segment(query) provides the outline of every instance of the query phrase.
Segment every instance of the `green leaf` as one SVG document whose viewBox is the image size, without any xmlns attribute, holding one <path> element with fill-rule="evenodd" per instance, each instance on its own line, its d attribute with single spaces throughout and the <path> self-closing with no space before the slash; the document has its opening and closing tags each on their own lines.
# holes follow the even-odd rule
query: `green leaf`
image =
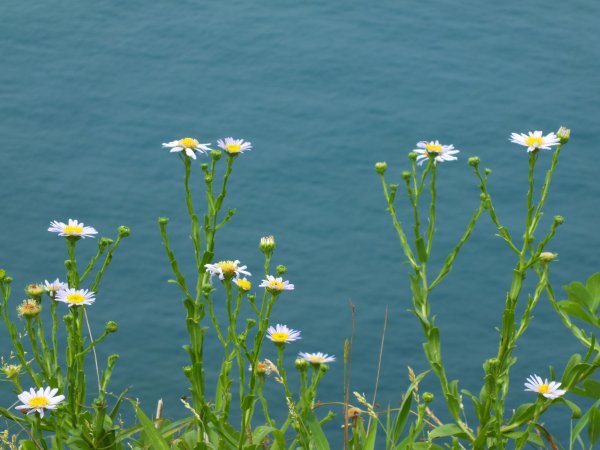
<svg viewBox="0 0 600 450">
<path fill-rule="evenodd" d="M 600 437 L 600 411 L 596 406 L 589 411 L 588 434 L 589 441 L 592 446 L 597 442 Z"/>
<path fill-rule="evenodd" d="M 587 289 L 591 297 L 592 301 L 592 308 L 591 306 L 592 313 L 596 314 L 598 310 L 600 303 L 600 272 L 599 272 L 589 277 L 586 283 Z"/>
<path fill-rule="evenodd" d="M 595 326 L 600 326 L 600 320 L 598 319 L 587 310 L 579 304 L 572 301 L 565 300 L 557 303 L 558 307 L 563 311 L 572 316 L 584 321 L 585 322 Z"/>
<path fill-rule="evenodd" d="M 586 309 L 590 309 L 593 303 L 592 297 L 586 288 L 582 283 L 578 282 L 574 282 L 564 287 L 564 288 L 568 295 L 568 299 L 580 305 Z"/>
<path fill-rule="evenodd" d="M 373 420 L 370 425 L 371 425 L 367 434 L 367 435 L 363 448 L 363 450 L 373 450 L 375 449 L 377 429 L 378 427 L 378 422 L 375 420 Z"/>
<path fill-rule="evenodd" d="M 583 386 L 585 390 L 587 396 L 591 398 L 596 399 L 600 398 L 600 381 L 595 380 L 591 379 L 588 379 L 583 382 Z"/>
<path fill-rule="evenodd" d="M 159 450 L 169 450 L 170 448 L 169 444 L 162 436 L 159 431 L 155 428 L 154 424 L 141 410 L 136 403 L 132 402 L 132 404 L 143 428 L 145 434 L 152 445 L 152 449 Z"/>
<path fill-rule="evenodd" d="M 418 256 L 421 262 L 426 263 L 427 261 L 427 254 L 426 247 L 424 241 L 422 237 L 419 237 L 416 241 L 416 247 Z"/>
<path fill-rule="evenodd" d="M 573 402 L 561 397 L 556 400 L 556 403 L 563 403 L 571 409 L 572 413 L 572 419 L 576 419 L 582 416 L 582 412 L 580 408 L 574 403 Z"/>
<path fill-rule="evenodd" d="M 397 442 L 399 440 L 409 414 L 413 398 L 412 393 L 412 387 L 407 390 L 404 399 L 402 403 L 394 425 L 393 438 L 393 442 Z"/>
<path fill-rule="evenodd" d="M 429 432 L 429 439 L 433 439 L 450 436 L 456 436 L 465 438 L 468 436 L 464 432 L 458 425 L 454 424 L 446 424 L 439 426 Z"/>
<path fill-rule="evenodd" d="M 255 444 L 261 444 L 265 439 L 268 434 L 272 433 L 277 430 L 276 428 L 268 426 L 257 426 L 259 427 L 255 428 L 252 434 L 252 443 Z"/>
<path fill-rule="evenodd" d="M 330 448 L 327 440 L 319 422 L 312 411 L 313 410 L 308 409 L 306 413 L 306 424 L 308 428 L 311 432 L 311 443 L 313 443 L 317 449 L 322 450 L 329 450 Z"/>
<path fill-rule="evenodd" d="M 519 406 L 516 410 L 514 414 L 509 423 L 510 424 L 522 424 L 530 420 L 533 416 L 535 409 L 535 403 L 527 403 Z"/>
</svg>

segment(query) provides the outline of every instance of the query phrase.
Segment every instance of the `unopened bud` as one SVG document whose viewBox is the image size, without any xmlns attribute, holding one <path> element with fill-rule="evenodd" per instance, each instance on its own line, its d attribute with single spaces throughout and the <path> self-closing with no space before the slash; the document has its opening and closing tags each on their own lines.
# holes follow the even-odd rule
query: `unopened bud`
<svg viewBox="0 0 600 450">
<path fill-rule="evenodd" d="M 31 298 L 29 299 L 25 299 L 17 308 L 17 312 L 20 317 L 31 318 L 35 317 L 39 315 L 41 311 L 41 306 L 37 300 Z"/>
<path fill-rule="evenodd" d="M 387 163 L 385 162 L 378 162 L 376 163 L 375 164 L 375 169 L 378 174 L 382 175 L 386 172 L 387 168 Z"/>
<path fill-rule="evenodd" d="M 278 265 L 276 268 L 276 276 L 278 277 L 286 273 L 287 271 L 287 267 L 283 265 Z"/>
<path fill-rule="evenodd" d="M 416 159 L 418 155 L 416 152 L 410 152 L 408 155 L 409 160 L 414 161 L 416 161 Z"/>
<path fill-rule="evenodd" d="M 561 144 L 565 144 L 569 141 L 570 137 L 570 132 L 572 131 L 568 128 L 564 127 L 561 126 L 556 134 L 559 139 Z"/>
<path fill-rule="evenodd" d="M 254 304 L 254 303 L 256 299 L 256 295 L 254 294 L 248 294 L 247 297 L 248 301 L 252 304 Z"/>
<path fill-rule="evenodd" d="M 165 217 L 160 217 L 158 221 L 159 221 L 159 224 L 163 225 L 168 224 L 169 220 L 169 218 Z"/>
<path fill-rule="evenodd" d="M 556 215 L 555 217 L 554 215 L 554 222 L 558 225 L 559 225 L 563 224 L 565 220 L 564 217 L 560 215 Z"/>
<path fill-rule="evenodd" d="M 260 241 L 259 245 L 259 249 L 265 254 L 271 254 L 274 250 L 276 246 L 275 239 L 273 235 L 269 235 L 261 238 Z"/>
<path fill-rule="evenodd" d="M 118 229 L 118 235 L 123 238 L 128 237 L 130 236 L 131 232 L 130 228 L 126 226 L 120 226 Z"/>
<path fill-rule="evenodd" d="M 557 253 L 547 252 L 541 252 L 539 256 L 540 260 L 544 262 L 550 262 L 554 260 L 558 255 Z"/>
<path fill-rule="evenodd" d="M 430 392 L 425 392 L 422 397 L 424 402 L 427 403 L 425 404 L 432 402 L 434 398 L 434 394 Z"/>
<path fill-rule="evenodd" d="M 485 175 L 488 175 L 492 173 L 492 170 L 489 168 L 485 168 L 484 171 Z"/>
<path fill-rule="evenodd" d="M 117 331 L 118 329 L 118 325 L 117 323 L 113 321 L 109 321 L 108 323 L 107 321 L 105 328 L 106 332 L 111 333 L 113 333 Z"/>
<path fill-rule="evenodd" d="M 65 315 L 64 317 L 63 315 L 63 320 L 65 323 L 65 324 L 69 325 L 71 324 L 73 320 L 73 316 L 71 315 Z"/>
<path fill-rule="evenodd" d="M 4 279 L 6 275 L 6 271 L 4 269 L 0 269 L 0 281 L 4 280 Z"/>
<path fill-rule="evenodd" d="M 411 172 L 409 171 L 402 171 L 401 173 L 401 177 L 407 182 L 409 181 L 411 176 Z"/>
<path fill-rule="evenodd" d="M 101 247 L 106 247 L 112 245 L 114 241 L 113 240 L 113 239 L 105 237 L 102 237 L 98 242 L 98 246 Z"/>
<path fill-rule="evenodd" d="M 213 175 L 210 173 L 205 173 L 204 179 L 206 183 L 211 183 L 213 180 Z"/>
<path fill-rule="evenodd" d="M 183 367 L 183 371 L 185 376 L 189 378 L 190 377 L 192 376 L 192 366 L 188 366 L 190 365 Z"/>
<path fill-rule="evenodd" d="M 294 363 L 297 370 L 302 371 L 306 370 L 308 368 L 309 364 L 310 363 L 303 358 L 297 358 Z"/>
<path fill-rule="evenodd" d="M 319 367 L 320 373 L 321 371 L 324 375 L 329 369 L 329 365 L 327 364 L 322 363 Z"/>
<path fill-rule="evenodd" d="M 10 379 L 16 378 L 19 374 L 23 366 L 19 365 L 12 365 L 5 364 L 1 369 L 4 373 L 7 378 Z"/>
<path fill-rule="evenodd" d="M 476 157 L 469 157 L 468 160 L 468 164 L 473 167 L 478 167 L 478 166 L 480 162 L 480 158 L 475 156 Z"/>
<path fill-rule="evenodd" d="M 222 154 L 223 153 L 219 150 L 212 150 L 210 154 L 212 158 L 216 161 L 217 161 L 221 158 Z"/>
</svg>

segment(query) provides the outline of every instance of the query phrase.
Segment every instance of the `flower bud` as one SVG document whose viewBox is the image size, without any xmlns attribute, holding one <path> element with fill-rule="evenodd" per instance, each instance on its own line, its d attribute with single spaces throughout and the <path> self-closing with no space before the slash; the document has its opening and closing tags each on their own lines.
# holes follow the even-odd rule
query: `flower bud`
<svg viewBox="0 0 600 450">
<path fill-rule="evenodd" d="M 0 281 L 4 279 L 6 275 L 6 271 L 4 269 L 0 269 Z"/>
<path fill-rule="evenodd" d="M 208 173 L 208 164 L 206 163 L 202 163 L 201 165 L 201 169 L 204 173 Z"/>
<path fill-rule="evenodd" d="M 184 366 L 183 369 L 184 375 L 189 378 L 190 377 L 192 376 L 192 366 L 188 365 L 189 366 Z"/>
<path fill-rule="evenodd" d="M 270 235 L 260 238 L 259 249 L 266 255 L 271 255 L 274 250 L 276 246 L 275 239 L 273 235 Z"/>
<path fill-rule="evenodd" d="M 414 161 L 416 161 L 416 159 L 418 155 L 416 152 L 410 152 L 408 155 L 409 160 Z"/>
<path fill-rule="evenodd" d="M 210 173 L 205 173 L 204 179 L 206 183 L 211 183 L 213 180 L 213 175 Z"/>
<path fill-rule="evenodd" d="M 554 220 L 555 224 L 559 225 L 563 224 L 565 220 L 563 216 L 559 215 L 555 215 L 557 216 L 554 216 Z"/>
<path fill-rule="evenodd" d="M 480 158 L 475 156 L 476 157 L 469 157 L 468 160 L 468 164 L 473 167 L 477 168 L 480 162 Z"/>
<path fill-rule="evenodd" d="M 278 277 L 286 273 L 287 271 L 287 267 L 283 265 L 278 265 L 276 268 L 276 276 Z"/>
<path fill-rule="evenodd" d="M 424 402 L 427 403 L 425 404 L 432 402 L 434 398 L 434 394 L 430 392 L 425 392 L 422 397 Z"/>
<path fill-rule="evenodd" d="M 65 323 L 65 324 L 69 325 L 71 324 L 73 320 L 73 316 L 71 315 L 65 315 L 64 317 L 63 315 L 63 320 Z"/>
<path fill-rule="evenodd" d="M 17 308 L 17 310 L 19 317 L 31 318 L 35 317 L 39 315 L 41 311 L 41 306 L 36 299 L 29 298 L 24 300 Z"/>
<path fill-rule="evenodd" d="M 304 371 L 308 368 L 309 364 L 310 363 L 303 358 L 297 358 L 295 361 L 295 365 L 296 369 L 300 371 Z"/>
<path fill-rule="evenodd" d="M 409 181 L 411 176 L 411 172 L 409 171 L 402 171 L 401 173 L 401 177 L 407 182 Z"/>
<path fill-rule="evenodd" d="M 169 220 L 169 218 L 165 217 L 160 217 L 159 220 L 159 224 L 164 225 L 168 224 Z"/>
<path fill-rule="evenodd" d="M 248 294 L 247 297 L 248 301 L 252 304 L 254 304 L 254 303 L 256 299 L 256 295 L 254 294 Z"/>
<path fill-rule="evenodd" d="M 19 365 L 13 365 L 5 364 L 1 369 L 4 373 L 7 378 L 10 379 L 16 378 L 19 374 L 23 366 Z"/>
<path fill-rule="evenodd" d="M 3 281 L 5 284 L 9 284 L 13 281 L 12 277 L 6 276 L 3 280 Z"/>
<path fill-rule="evenodd" d="M 131 232 L 130 228 L 122 225 L 118 229 L 118 235 L 123 238 L 128 237 L 130 236 Z"/>
<path fill-rule="evenodd" d="M 106 323 L 105 328 L 106 332 L 109 333 L 113 333 L 117 331 L 118 329 L 118 325 L 117 323 L 113 321 L 110 321 Z"/>
<path fill-rule="evenodd" d="M 211 157 L 216 161 L 217 161 L 221 158 L 222 154 L 223 153 L 219 150 L 212 150 L 210 154 Z"/>
<path fill-rule="evenodd" d="M 378 174 L 382 175 L 386 172 L 387 168 L 387 163 L 385 162 L 378 162 L 376 163 L 375 164 L 375 169 Z"/>
<path fill-rule="evenodd" d="M 488 175 L 492 173 L 492 170 L 489 168 L 485 168 L 484 171 L 485 175 Z"/>
<path fill-rule="evenodd" d="M 322 363 L 319 365 L 319 369 L 321 373 L 325 374 L 329 369 L 329 365 L 324 363 Z"/>
<path fill-rule="evenodd" d="M 25 289 L 25 293 L 29 296 L 35 298 L 39 298 L 45 293 L 45 289 L 43 285 L 34 283 L 28 285 Z"/>
<path fill-rule="evenodd" d="M 568 128 L 561 126 L 556 134 L 559 139 L 561 144 L 565 144 L 569 141 L 570 137 L 570 132 L 572 131 Z"/>
<path fill-rule="evenodd" d="M 554 260 L 558 255 L 557 253 L 547 252 L 541 252 L 539 256 L 540 260 L 544 262 L 550 262 Z"/>
</svg>

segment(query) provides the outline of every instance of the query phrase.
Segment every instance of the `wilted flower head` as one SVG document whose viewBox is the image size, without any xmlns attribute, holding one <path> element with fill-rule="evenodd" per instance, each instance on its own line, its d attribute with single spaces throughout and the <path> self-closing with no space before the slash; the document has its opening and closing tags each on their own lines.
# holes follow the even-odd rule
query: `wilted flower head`
<svg viewBox="0 0 600 450">
<path fill-rule="evenodd" d="M 36 299 L 25 299 L 17 308 L 17 310 L 19 317 L 23 317 L 30 318 L 35 317 L 39 315 L 41 311 L 41 306 Z"/>
<path fill-rule="evenodd" d="M 252 149 L 252 145 L 251 142 L 244 141 L 243 139 L 235 139 L 231 137 L 228 137 L 223 140 L 219 139 L 217 142 L 218 146 L 229 154 L 232 155 L 236 155 Z"/>
<path fill-rule="evenodd" d="M 550 262 L 554 260 L 558 255 L 557 253 L 547 252 L 541 252 L 539 256 L 542 261 L 545 262 Z"/>
<path fill-rule="evenodd" d="M 510 141 L 517 144 L 527 147 L 527 152 L 532 152 L 539 149 L 551 150 L 551 146 L 557 146 L 560 142 L 559 138 L 552 132 L 543 137 L 543 131 L 535 131 L 533 132 L 529 131 L 528 135 L 515 133 L 511 133 L 511 137 Z"/>
<path fill-rule="evenodd" d="M 292 342 L 301 339 L 300 331 L 294 330 L 289 328 L 285 325 L 277 324 L 275 327 L 271 326 L 268 328 L 266 337 L 276 344 L 284 344 Z"/>
<path fill-rule="evenodd" d="M 68 286 L 66 283 L 62 282 L 57 278 L 54 282 L 48 282 L 46 279 L 45 282 L 44 287 L 46 292 L 51 296 L 49 297 L 55 297 L 57 292 L 62 289 L 66 289 Z"/>
<path fill-rule="evenodd" d="M 274 363 L 267 359 L 256 362 L 256 374 L 262 376 L 268 376 L 274 373 L 279 374 L 278 370 Z M 248 370 L 252 371 L 252 366 L 250 365 Z"/>
<path fill-rule="evenodd" d="M 203 144 L 194 138 L 188 137 L 162 144 L 163 148 L 170 148 L 170 152 L 180 152 L 184 151 L 186 155 L 193 159 L 197 159 L 196 158 L 195 152 L 204 153 L 212 151 L 208 146 L 210 143 Z"/>
<path fill-rule="evenodd" d="M 444 145 L 437 141 L 421 141 L 416 144 L 418 148 L 413 150 L 413 152 L 419 155 L 415 158 L 420 166 L 425 160 L 432 158 L 434 162 L 439 162 L 457 160 L 457 157 L 452 156 L 460 151 L 456 150 L 453 145 Z"/>
<path fill-rule="evenodd" d="M 542 395 L 547 398 L 552 399 L 558 398 L 566 393 L 566 390 L 558 389 L 562 383 L 553 381 L 549 383 L 547 379 L 542 380 L 542 378 L 535 374 L 529 377 L 524 385 L 526 387 L 525 391 L 530 391 L 535 392 Z"/>
<path fill-rule="evenodd" d="M 47 388 L 40 388 L 37 392 L 31 387 L 29 391 L 25 391 L 18 395 L 19 400 L 24 404 L 14 407 L 18 410 L 27 414 L 31 414 L 35 412 L 39 413 L 41 417 L 44 417 L 45 410 L 51 410 L 55 409 L 57 405 L 65 399 L 65 395 L 55 395 L 59 390 L 56 388 L 45 387 Z"/>
<path fill-rule="evenodd" d="M 22 369 L 21 365 L 8 364 L 4 364 L 1 369 L 2 371 L 9 380 L 18 376 Z"/>
<path fill-rule="evenodd" d="M 29 296 L 38 298 L 39 296 L 40 298 L 45 291 L 45 288 L 41 284 L 33 283 L 28 285 L 27 285 L 25 289 L 25 293 Z"/>
<path fill-rule="evenodd" d="M 316 366 L 327 363 L 334 362 L 336 357 L 332 355 L 330 356 L 321 352 L 313 353 L 309 353 L 299 352 L 299 356 L 304 359 L 311 364 Z"/>
<path fill-rule="evenodd" d="M 54 221 L 50 222 L 50 226 L 47 231 L 58 233 L 60 236 L 81 238 L 90 237 L 94 237 L 94 235 L 98 233 L 97 230 L 92 227 L 86 226 L 82 223 L 79 223 L 77 220 L 69 219 L 67 224 L 62 222 Z"/>
<path fill-rule="evenodd" d="M 224 260 L 226 261 L 221 261 L 214 264 L 205 264 L 206 271 L 210 273 L 211 277 L 218 274 L 220 280 L 231 280 L 235 275 L 235 278 L 239 278 L 242 274 L 244 275 L 251 276 L 251 273 L 245 270 L 248 266 L 240 266 L 240 261 L 238 260 L 233 261 L 229 260 Z"/>
<path fill-rule="evenodd" d="M 262 281 L 259 287 L 263 287 L 267 289 L 271 293 L 276 295 L 280 293 L 285 290 L 294 290 L 294 285 L 289 283 L 289 281 L 284 281 L 281 276 L 276 278 L 270 275 L 267 275 L 267 279 Z"/>
<path fill-rule="evenodd" d="M 69 307 L 74 306 L 86 305 L 90 305 L 94 303 L 95 299 L 94 293 L 85 289 L 81 289 L 67 288 L 61 290 L 57 292 L 55 300 L 66 303 Z"/>
<path fill-rule="evenodd" d="M 561 126 L 557 132 L 557 136 L 559 139 L 561 144 L 565 144 L 569 141 L 570 137 L 571 130 L 568 128 Z"/>
</svg>

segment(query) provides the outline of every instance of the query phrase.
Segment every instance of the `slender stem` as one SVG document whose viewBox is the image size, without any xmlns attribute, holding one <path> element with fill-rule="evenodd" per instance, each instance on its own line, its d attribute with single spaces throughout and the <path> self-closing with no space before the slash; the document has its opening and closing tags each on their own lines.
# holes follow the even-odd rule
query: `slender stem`
<svg viewBox="0 0 600 450">
<path fill-rule="evenodd" d="M 99 393 L 100 393 L 102 389 L 101 386 L 99 367 L 95 346 L 92 346 L 92 350 L 94 359 L 96 373 Z M 93 343 L 94 339 L 92 335 L 91 327 L 89 321 L 86 308 L 84 306 L 83 308 L 83 312 L 85 319 L 89 336 L 90 338 L 90 342 Z"/>
</svg>

